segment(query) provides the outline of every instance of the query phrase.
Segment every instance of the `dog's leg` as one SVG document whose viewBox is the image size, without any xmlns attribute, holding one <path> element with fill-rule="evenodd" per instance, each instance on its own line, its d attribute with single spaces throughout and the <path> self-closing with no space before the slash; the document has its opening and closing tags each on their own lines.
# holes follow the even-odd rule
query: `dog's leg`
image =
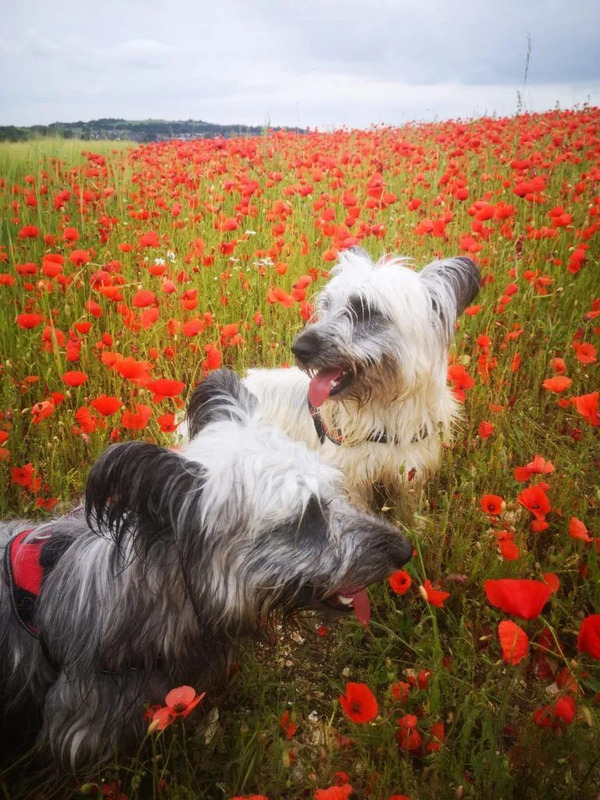
<svg viewBox="0 0 600 800">
<path fill-rule="evenodd" d="M 42 746 L 50 748 L 55 758 L 65 767 L 76 770 L 79 766 L 95 762 L 100 763 L 109 759 L 117 747 L 133 746 L 142 740 L 144 705 L 142 698 L 142 675 L 133 670 L 123 675 L 99 674 L 88 676 L 76 675 L 74 669 L 71 677 L 63 671 L 46 696 L 43 727 L 40 736 Z M 165 696 L 162 688 L 156 699 Z"/>
</svg>

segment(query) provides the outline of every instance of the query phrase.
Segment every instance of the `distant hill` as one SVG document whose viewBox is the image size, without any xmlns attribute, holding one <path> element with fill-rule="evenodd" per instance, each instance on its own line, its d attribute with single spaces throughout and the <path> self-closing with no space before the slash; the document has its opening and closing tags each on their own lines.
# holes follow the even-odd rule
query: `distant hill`
<svg viewBox="0 0 600 800">
<path fill-rule="evenodd" d="M 265 129 L 260 126 L 230 125 L 220 125 L 197 120 L 175 121 L 153 119 L 137 121 L 107 118 L 85 122 L 81 121 L 68 123 L 56 122 L 48 125 L 20 126 L 0 126 L 0 141 L 25 141 L 35 138 L 50 136 L 68 139 L 74 138 L 88 140 L 129 140 L 139 142 L 166 141 L 172 139 L 188 140 L 202 138 L 245 136 L 257 136 L 263 134 Z M 306 132 L 298 128 L 274 128 L 278 130 L 294 131 L 301 133 Z"/>
</svg>

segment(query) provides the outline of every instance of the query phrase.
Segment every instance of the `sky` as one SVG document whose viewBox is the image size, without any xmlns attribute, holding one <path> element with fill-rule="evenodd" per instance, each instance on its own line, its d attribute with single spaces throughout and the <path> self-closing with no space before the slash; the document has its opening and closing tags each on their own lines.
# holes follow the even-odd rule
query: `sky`
<svg viewBox="0 0 600 800">
<path fill-rule="evenodd" d="M 399 125 L 414 120 L 436 120 L 514 114 L 519 110 L 538 111 L 600 103 L 600 5 L 596 0 L 316 0 L 63 0 L 0 0 L 0 125 L 30 125 L 114 117 L 129 119 L 193 119 L 222 124 L 297 126 L 328 130 L 342 127 L 363 128 L 378 124 Z"/>
</svg>

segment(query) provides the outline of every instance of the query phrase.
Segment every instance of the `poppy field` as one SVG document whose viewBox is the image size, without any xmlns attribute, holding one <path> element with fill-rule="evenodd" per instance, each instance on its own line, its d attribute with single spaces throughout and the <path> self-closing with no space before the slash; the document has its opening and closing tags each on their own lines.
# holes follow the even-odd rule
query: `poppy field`
<svg viewBox="0 0 600 800">
<path fill-rule="evenodd" d="M 423 491 L 411 530 L 416 553 L 405 569 L 371 592 L 373 615 L 368 629 L 352 618 L 332 620 L 304 614 L 265 631 L 259 642 L 244 645 L 220 696 L 203 696 L 204 687 L 174 687 L 161 709 L 148 709 L 149 731 L 134 761 L 123 758 L 68 786 L 65 797 L 296 800 L 510 798 L 593 800 L 600 790 L 600 108 L 586 108 L 533 115 L 307 134 L 267 132 L 262 137 L 169 142 L 136 146 L 49 140 L 0 148 L 0 514 L 40 518 L 67 511 L 78 500 L 91 464 L 109 443 L 138 438 L 173 446 L 185 398 L 205 374 L 224 365 L 238 371 L 292 364 L 291 341 L 313 312 L 312 301 L 342 249 L 359 243 L 375 259 L 387 253 L 411 257 L 417 270 L 437 257 L 468 254 L 482 269 L 482 291 L 459 320 L 447 377 L 465 412 L 437 475 Z M 3 797 L 45 796 L 50 779 L 9 768 L 0 778 Z"/>
</svg>

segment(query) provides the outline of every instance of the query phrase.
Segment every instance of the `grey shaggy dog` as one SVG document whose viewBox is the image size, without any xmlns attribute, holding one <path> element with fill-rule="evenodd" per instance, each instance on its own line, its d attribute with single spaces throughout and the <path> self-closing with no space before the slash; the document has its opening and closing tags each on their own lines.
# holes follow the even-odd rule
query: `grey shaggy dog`
<svg viewBox="0 0 600 800">
<path fill-rule="evenodd" d="M 0 694 L 5 711 L 23 715 L 26 708 L 37 708 L 42 716 L 38 744 L 66 768 L 74 769 L 109 758 L 115 749 L 138 744 L 144 731 L 143 713 L 147 704 L 162 703 L 168 690 L 183 683 L 210 690 L 224 675 L 232 647 L 240 637 L 255 633 L 276 609 L 314 608 L 348 612 L 354 604 L 358 617 L 367 616 L 366 586 L 387 577 L 411 558 L 412 544 L 390 522 L 352 508 L 343 497 L 341 473 L 302 444 L 292 442 L 278 427 L 262 421 L 258 402 L 232 372 L 224 370 L 211 374 L 193 393 L 188 409 L 189 443 L 178 452 L 140 441 L 111 446 L 92 468 L 86 487 L 85 505 L 64 517 L 40 525 L 22 520 L 1 523 L 0 540 L 3 551 L 13 536 L 27 529 L 25 544 L 38 549 L 39 563 L 46 567 L 29 626 L 16 612 L 23 599 L 9 570 L 0 582 Z"/>
<path fill-rule="evenodd" d="M 459 407 L 447 383 L 448 351 L 454 335 L 457 318 L 473 300 L 480 287 L 480 274 L 475 262 L 464 256 L 434 261 L 418 272 L 410 268 L 409 259 L 385 257 L 375 263 L 363 249 L 354 247 L 342 252 L 330 279 L 316 297 L 316 316 L 296 337 L 292 347 L 298 366 L 290 369 L 250 370 L 244 384 L 257 396 L 263 408 L 263 415 L 295 438 L 320 451 L 322 457 L 342 470 L 351 502 L 366 507 L 374 505 L 376 488 L 397 507 L 406 520 L 411 518 L 412 498 L 438 468 L 442 443 L 450 438 L 453 426 L 459 416 Z"/>
</svg>

